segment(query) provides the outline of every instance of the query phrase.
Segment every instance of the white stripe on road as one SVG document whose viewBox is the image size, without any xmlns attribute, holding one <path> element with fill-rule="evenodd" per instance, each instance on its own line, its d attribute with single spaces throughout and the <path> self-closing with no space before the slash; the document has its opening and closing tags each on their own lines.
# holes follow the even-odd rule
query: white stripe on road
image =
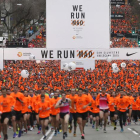
<svg viewBox="0 0 140 140">
<path fill-rule="evenodd" d="M 131 131 L 135 134 L 138 135 L 138 133 L 134 131 Z"/>
<path fill-rule="evenodd" d="M 128 130 L 132 131 L 131 130 L 133 129 L 128 128 Z"/>
<path fill-rule="evenodd" d="M 55 131 L 53 131 L 53 132 L 47 140 L 51 140 L 53 138 Z"/>
<path fill-rule="evenodd" d="M 45 136 L 49 135 L 50 131 L 51 133 L 51 128 L 46 132 Z M 39 140 L 43 140 L 44 136 L 43 137 Z"/>
</svg>

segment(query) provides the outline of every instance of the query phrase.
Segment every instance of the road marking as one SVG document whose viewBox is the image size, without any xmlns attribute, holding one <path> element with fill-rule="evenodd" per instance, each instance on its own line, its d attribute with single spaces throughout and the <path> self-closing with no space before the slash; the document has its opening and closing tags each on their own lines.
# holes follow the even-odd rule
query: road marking
<svg viewBox="0 0 140 140">
<path fill-rule="evenodd" d="M 55 131 L 53 131 L 53 132 L 47 140 L 51 140 L 53 138 Z"/>
<path fill-rule="evenodd" d="M 133 129 L 129 128 L 127 129 L 131 131 Z"/>
<path fill-rule="evenodd" d="M 134 131 L 131 131 L 135 134 L 138 135 L 138 133 Z"/>
<path fill-rule="evenodd" d="M 51 128 L 46 132 L 45 136 L 49 135 L 50 131 L 51 133 Z M 44 136 L 43 137 L 39 140 L 43 140 Z"/>
</svg>

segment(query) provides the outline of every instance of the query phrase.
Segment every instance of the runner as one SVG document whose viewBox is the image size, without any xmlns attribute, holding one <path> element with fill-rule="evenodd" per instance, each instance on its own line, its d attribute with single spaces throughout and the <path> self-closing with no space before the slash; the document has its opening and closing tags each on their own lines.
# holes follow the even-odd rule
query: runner
<svg viewBox="0 0 140 140">
<path fill-rule="evenodd" d="M 21 119 L 20 121 L 21 117 L 21 113 L 22 107 L 23 102 L 22 101 L 24 97 L 25 96 L 21 93 L 17 91 L 20 91 L 18 90 L 18 86 L 16 84 L 14 87 L 14 91 L 15 92 L 11 93 L 11 95 L 15 100 L 16 102 L 15 103 L 14 110 L 12 112 L 12 120 L 14 135 L 13 133 L 13 138 L 16 138 L 17 137 L 16 130 L 17 125 L 18 125 L 19 131 L 18 137 L 21 137 L 21 130 L 22 128 L 21 123 Z"/>
<path fill-rule="evenodd" d="M 23 102 L 22 107 L 22 111 L 21 111 L 24 123 L 24 133 L 27 133 L 27 122 L 29 119 L 28 115 L 28 111 L 30 107 L 30 102 L 31 102 L 29 97 L 28 96 L 28 92 L 26 91 L 24 91 L 24 97 L 22 101 Z"/>
<path fill-rule="evenodd" d="M 39 101 L 37 100 L 37 96 L 35 96 L 34 94 L 33 99 L 33 111 L 35 115 L 35 117 L 37 121 L 37 127 L 38 131 L 37 134 L 40 134 L 41 132 L 41 126 L 39 120 L 38 106 Z M 36 93 L 37 93 L 37 95 L 41 92 L 40 91 L 39 89 Z"/>
<path fill-rule="evenodd" d="M 97 93 L 95 92 L 91 92 L 93 93 L 92 97 L 91 102 L 90 112 L 92 113 L 93 123 L 92 129 L 93 127 L 94 129 L 94 125 L 96 121 L 96 131 L 99 131 L 99 127 L 98 129 L 99 123 L 99 113 L 100 111 L 98 106 L 97 108 L 97 100 L 96 102 Z"/>
<path fill-rule="evenodd" d="M 76 90 L 73 88 L 71 90 L 71 95 L 70 93 L 69 98 L 71 101 L 70 115 L 69 123 L 70 125 L 69 129 L 69 133 L 71 133 L 72 129 L 72 120 L 74 120 L 74 131 L 73 136 L 76 137 L 76 133 L 77 121 L 77 114 L 75 109 L 74 106 L 75 99 L 77 98 Z"/>
<path fill-rule="evenodd" d="M 117 111 L 115 105 L 116 101 L 116 97 L 115 92 L 111 92 L 113 93 L 111 94 L 109 104 L 110 116 L 112 124 L 113 127 L 114 125 L 114 130 L 118 129 L 117 128 L 116 126 L 117 122 L 117 116 L 118 118 L 117 113 Z"/>
<path fill-rule="evenodd" d="M 120 90 L 120 98 L 119 96 L 116 100 L 117 111 L 118 110 L 119 119 L 121 130 L 120 132 L 123 132 L 124 131 L 123 126 L 124 124 L 125 126 L 126 120 L 126 112 L 130 106 L 130 102 L 129 101 L 124 95 L 124 91 Z"/>
<path fill-rule="evenodd" d="M 45 95 L 41 95 L 41 103 L 40 101 L 38 105 L 39 115 L 39 119 L 41 123 L 42 128 L 42 132 L 44 136 L 43 139 L 46 139 L 47 136 L 45 135 L 46 133 L 45 134 L 45 129 L 48 125 L 50 113 L 49 109 L 50 111 L 51 107 L 51 106 L 49 102 L 45 100 Z"/>
<path fill-rule="evenodd" d="M 51 109 L 52 121 L 51 123 L 54 128 L 55 132 L 54 136 L 58 135 L 56 134 L 59 133 L 59 127 L 60 113 L 60 108 L 55 109 L 56 103 L 62 98 L 58 97 L 58 93 L 56 92 L 54 92 L 54 98 L 52 98 L 52 101 L 51 99 L 53 105 Z"/>
<path fill-rule="evenodd" d="M 7 126 L 11 116 L 11 112 L 14 108 L 15 101 L 13 97 L 7 95 L 7 89 L 6 88 L 2 88 L 2 96 L 0 98 L 0 103 L 2 107 L 1 112 L 2 113 L 1 118 L 2 131 L 4 136 L 4 140 L 8 140 L 7 129 L 8 126 Z"/>
<path fill-rule="evenodd" d="M 96 98 L 97 102 L 97 106 L 99 106 L 100 111 L 99 116 L 100 114 L 100 125 L 102 129 L 102 122 L 104 119 L 104 133 L 108 132 L 106 130 L 106 126 L 109 113 L 108 114 L 109 110 L 109 105 L 108 107 L 109 102 L 109 98 L 110 98 L 109 94 L 106 93 L 106 88 L 104 87 L 103 86 L 101 92 L 103 93 L 99 93 L 97 96 L 97 100 Z"/>
<path fill-rule="evenodd" d="M 58 101 L 55 107 L 56 109 L 59 108 L 60 108 L 60 118 L 62 126 L 63 134 L 63 139 L 65 139 L 68 135 L 67 136 L 68 123 L 70 115 L 71 101 L 71 100 L 66 98 L 66 93 L 62 91 L 62 99 Z"/>
<path fill-rule="evenodd" d="M 137 96 L 135 95 L 133 95 L 133 101 L 131 101 L 132 109 L 132 114 L 134 121 L 135 124 L 137 124 L 137 123 L 138 119 L 137 121 L 138 115 L 138 109 L 139 107 L 137 101 Z"/>
<path fill-rule="evenodd" d="M 84 128 L 87 120 L 86 119 L 87 117 L 88 107 L 91 103 L 89 97 L 85 94 L 83 94 L 83 89 L 79 88 L 78 95 L 75 99 L 75 109 L 77 113 L 77 121 L 79 125 L 79 127 L 81 134 L 81 138 L 84 139 L 85 137 L 84 132 Z"/>
</svg>

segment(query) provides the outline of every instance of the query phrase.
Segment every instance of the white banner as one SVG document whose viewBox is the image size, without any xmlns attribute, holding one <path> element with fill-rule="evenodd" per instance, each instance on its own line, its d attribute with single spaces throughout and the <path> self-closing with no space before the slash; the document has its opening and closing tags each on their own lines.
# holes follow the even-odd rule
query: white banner
<svg viewBox="0 0 140 140">
<path fill-rule="evenodd" d="M 61 48 L 65 49 L 77 48 L 75 49 L 84 48 L 96 48 L 105 49 L 110 48 L 110 0 L 47 0 L 47 13 L 46 17 L 47 21 L 47 28 L 46 32 L 47 36 L 47 48 L 50 49 L 57 49 Z"/>
<path fill-rule="evenodd" d="M 4 51 L 4 60 L 29 60 L 29 56 L 32 54 L 35 55 L 35 59 L 38 60 L 75 60 L 103 60 L 108 59 L 106 58 L 110 56 L 115 60 L 139 60 L 140 58 L 140 49 L 125 49 L 121 48 L 115 49 L 79 49 L 62 49 L 56 50 L 58 49 L 50 50 L 52 49 L 32 48 L 26 48 L 28 49 L 22 48 L 18 48 L 20 49 L 14 48 L 5 48 Z"/>
<path fill-rule="evenodd" d="M 3 70 L 3 48 L 0 48 L 0 70 Z"/>
<path fill-rule="evenodd" d="M 61 60 L 61 69 L 63 69 L 63 65 L 66 63 L 68 63 L 72 62 L 76 63 L 76 70 L 80 70 L 84 69 L 87 70 L 91 68 L 92 70 L 95 69 L 95 60 Z"/>
</svg>

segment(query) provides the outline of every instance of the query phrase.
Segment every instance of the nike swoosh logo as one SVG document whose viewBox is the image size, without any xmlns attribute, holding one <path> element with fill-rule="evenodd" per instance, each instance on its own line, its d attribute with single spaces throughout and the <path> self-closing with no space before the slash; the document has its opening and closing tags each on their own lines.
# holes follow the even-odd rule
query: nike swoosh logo
<svg viewBox="0 0 140 140">
<path fill-rule="evenodd" d="M 136 54 L 137 52 L 129 54 L 127 52 L 126 56 L 130 56 Z"/>
</svg>

